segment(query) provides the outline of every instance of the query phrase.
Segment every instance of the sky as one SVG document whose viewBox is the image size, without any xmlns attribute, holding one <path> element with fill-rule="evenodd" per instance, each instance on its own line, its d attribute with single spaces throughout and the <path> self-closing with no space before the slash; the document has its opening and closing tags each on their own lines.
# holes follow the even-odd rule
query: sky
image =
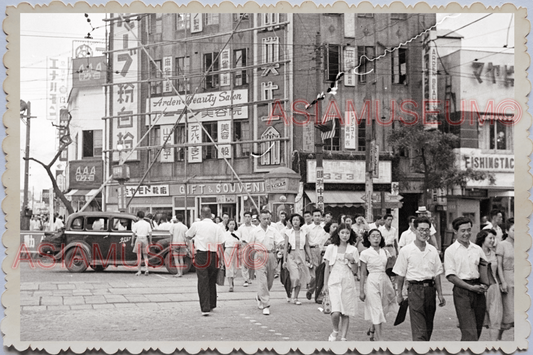
<svg viewBox="0 0 533 355">
<path fill-rule="evenodd" d="M 91 36 L 96 40 L 105 41 L 104 14 L 89 13 L 90 25 L 83 13 L 71 14 L 59 13 L 61 14 L 22 14 L 21 19 L 21 99 L 32 103 L 32 116 L 36 116 L 31 123 L 30 156 L 47 163 L 52 159 L 56 152 L 57 144 L 51 142 L 55 132 L 50 120 L 46 119 L 46 110 L 47 74 L 46 67 L 47 57 L 72 57 L 72 41 L 77 40 L 83 40 L 87 33 L 91 31 Z M 492 14 L 487 18 L 474 22 L 488 14 L 437 14 L 438 29 L 455 30 L 464 37 L 462 47 L 472 49 L 494 51 L 504 50 L 503 46 L 508 42 L 508 52 L 512 52 L 514 36 L 514 18 L 508 35 L 509 23 L 511 19 L 511 14 Z M 34 162 L 30 162 L 30 194 L 33 187 L 36 198 L 40 196 L 41 189 L 50 188 L 51 184 L 42 167 Z M 25 142 L 25 125 L 21 124 L 21 139 L 20 144 L 21 158 L 24 154 Z M 21 164 L 21 186 L 23 186 L 23 175 L 24 164 Z M 64 168 L 64 164 L 60 163 L 59 169 Z M 459 29 L 470 23 L 474 23 L 461 29 Z"/>
</svg>

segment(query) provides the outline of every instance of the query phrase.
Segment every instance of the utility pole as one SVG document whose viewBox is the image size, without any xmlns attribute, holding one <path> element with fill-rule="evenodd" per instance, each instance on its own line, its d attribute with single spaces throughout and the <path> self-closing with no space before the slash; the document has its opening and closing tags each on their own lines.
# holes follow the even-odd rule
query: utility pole
<svg viewBox="0 0 533 355">
<path fill-rule="evenodd" d="M 25 160 L 24 187 L 23 194 L 23 205 L 21 209 L 20 230 L 29 230 L 29 209 L 28 205 L 29 173 L 29 156 L 30 146 L 31 114 L 31 102 L 26 102 L 20 99 L 20 114 L 21 118 L 26 118 L 26 133 Z"/>
<path fill-rule="evenodd" d="M 316 165 L 316 182 L 315 184 L 317 200 L 316 204 L 316 208 L 324 212 L 324 190 L 323 167 L 323 143 L 320 129 L 315 129 L 315 143 Z M 316 81 L 317 93 L 321 92 L 322 81 L 321 78 L 322 73 L 321 66 L 321 59 L 322 53 L 321 36 L 320 32 L 317 32 L 316 37 Z M 317 101 L 315 110 L 316 114 L 315 119 L 315 125 L 322 124 L 322 117 L 320 101 Z"/>
</svg>

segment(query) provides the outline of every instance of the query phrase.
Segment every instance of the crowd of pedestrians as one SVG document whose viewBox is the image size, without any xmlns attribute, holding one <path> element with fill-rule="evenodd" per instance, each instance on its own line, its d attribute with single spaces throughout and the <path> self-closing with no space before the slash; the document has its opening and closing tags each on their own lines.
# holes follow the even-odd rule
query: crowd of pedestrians
<svg viewBox="0 0 533 355">
<path fill-rule="evenodd" d="M 224 268 L 229 292 L 236 291 L 235 279 L 242 274 L 243 287 L 256 286 L 255 302 L 264 315 L 271 315 L 270 291 L 274 281 L 280 275 L 287 294 L 287 303 L 302 306 L 301 292 L 305 290 L 306 299 L 320 303 L 325 296 L 330 301 L 332 328 L 328 341 L 346 340 L 351 317 L 355 317 L 360 306 L 364 311 L 364 320 L 370 324 L 367 333 L 371 341 L 387 340 L 381 326 L 396 316 L 398 305 L 407 304 L 413 341 L 431 341 L 437 307 L 447 306 L 442 289 L 443 276 L 453 285 L 453 302 L 462 341 L 477 341 L 484 327 L 488 328 L 491 340 L 501 340 L 503 332 L 514 327 L 514 220 L 510 217 L 502 227 L 501 211 L 491 211 L 491 221 L 472 239 L 473 222 L 466 217 L 459 217 L 452 222 L 454 241 L 443 254 L 437 241 L 435 227 L 428 211 L 422 206 L 417 211 L 417 216 L 408 216 L 409 228 L 400 234 L 393 226 L 393 215 L 377 216 L 375 221 L 369 224 L 362 216 L 340 216 L 336 222 L 331 213 L 322 214 L 321 210 L 307 211 L 302 215 L 281 212 L 276 223 L 271 223 L 272 215 L 265 209 L 258 213 L 244 212 L 241 225 L 225 213 L 216 221 L 208 206 L 201 209 L 201 218 L 187 228 L 179 214 L 170 221 L 165 215 L 146 221 L 142 212 L 138 213 L 139 221 L 133 227 L 136 246 L 144 246 L 152 230 L 168 230 L 172 238 L 176 265 L 183 265 L 185 255 L 193 257 L 198 279 L 198 291 L 202 316 L 208 316 L 216 306 L 218 269 Z M 491 284 L 482 283 L 480 265 L 488 262 L 495 282 Z M 175 277 L 182 277 L 181 267 Z"/>
</svg>

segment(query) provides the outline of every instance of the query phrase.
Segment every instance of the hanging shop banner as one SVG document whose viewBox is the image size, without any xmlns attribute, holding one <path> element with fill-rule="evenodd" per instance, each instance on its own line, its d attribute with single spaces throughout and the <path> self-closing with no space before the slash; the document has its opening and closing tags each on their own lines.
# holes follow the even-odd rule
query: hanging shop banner
<svg viewBox="0 0 533 355">
<path fill-rule="evenodd" d="M 202 128 L 200 123 L 189 123 L 188 128 L 188 143 L 191 144 L 198 143 L 202 143 Z M 190 146 L 188 149 L 188 163 L 200 163 L 203 161 L 202 146 Z"/>
<path fill-rule="evenodd" d="M 99 188 L 103 182 L 103 160 L 85 160 L 70 161 L 68 167 L 69 189 L 90 189 Z"/>
<path fill-rule="evenodd" d="M 345 149 L 357 149 L 357 124 L 355 114 L 353 111 L 345 111 L 345 139 L 344 141 L 345 145 Z"/>
<path fill-rule="evenodd" d="M 199 120 L 203 122 L 231 119 L 231 111 L 229 106 L 248 103 L 248 89 L 240 89 L 238 90 L 233 90 L 233 96 L 231 91 L 217 91 L 213 92 L 199 93 L 193 96 L 189 95 L 157 97 L 147 99 L 146 104 L 149 112 L 175 112 L 177 113 L 165 115 L 161 117 L 155 114 L 151 115 L 146 121 L 146 125 L 150 125 L 156 119 L 158 119 L 157 124 L 174 124 L 180 115 L 181 111 L 185 108 L 185 101 L 193 98 L 189 106 L 191 110 L 201 112 L 195 117 Z M 238 106 L 233 108 L 233 119 L 248 119 L 248 106 Z"/>
<path fill-rule="evenodd" d="M 163 57 L 163 63 L 162 68 L 163 74 L 163 78 L 168 78 L 173 75 L 172 74 L 173 62 L 171 55 L 167 57 Z M 163 92 L 165 93 L 172 92 L 172 85 L 170 80 L 166 80 L 164 81 L 163 82 Z"/>
<path fill-rule="evenodd" d="M 221 71 L 230 69 L 230 51 L 229 49 L 225 49 L 221 52 L 220 56 L 221 60 L 220 61 L 220 69 Z M 221 74 L 220 75 L 220 86 L 230 86 L 230 73 L 223 73 Z"/>
<path fill-rule="evenodd" d="M 223 144 L 228 143 L 232 141 L 232 136 L 231 121 L 218 121 L 218 155 L 219 159 L 227 158 L 225 159 L 231 158 L 232 154 L 232 148 L 230 144 Z"/>
<path fill-rule="evenodd" d="M 139 91 L 138 84 L 133 82 L 138 81 L 139 65 L 139 51 L 136 49 L 128 49 L 131 47 L 136 47 L 139 36 L 139 25 L 137 21 L 124 22 L 118 16 L 111 22 L 111 42 L 112 46 L 111 61 L 113 64 L 113 72 L 111 76 L 113 85 L 113 93 L 111 103 L 112 116 L 120 116 L 112 119 L 112 138 L 113 160 L 118 162 L 119 158 L 118 145 L 122 147 L 122 153 L 124 157 L 129 156 L 127 160 L 138 160 L 138 153 L 136 151 L 129 155 L 131 149 L 136 145 L 138 138 L 138 121 L 137 117 L 139 100 Z M 127 14 L 120 14 L 127 17 Z"/>
<path fill-rule="evenodd" d="M 355 86 L 356 76 L 352 70 L 356 65 L 356 47 L 347 47 L 344 51 L 344 69 L 345 73 L 343 78 L 345 86 Z"/>
<path fill-rule="evenodd" d="M 191 33 L 201 32 L 203 30 L 203 26 L 202 15 L 201 13 L 191 13 Z"/>
<path fill-rule="evenodd" d="M 46 110 L 46 118 L 57 123 L 60 115 L 60 109 L 67 108 L 68 88 L 67 89 L 68 61 L 67 57 L 47 57 L 47 63 L 46 65 L 47 73 Z"/>
<path fill-rule="evenodd" d="M 169 137 L 166 145 L 170 145 L 174 144 L 174 135 L 172 132 L 173 125 L 160 125 L 161 133 L 161 140 L 160 144 L 163 145 L 168 136 Z M 174 156 L 175 148 L 168 147 L 163 149 L 159 157 L 160 162 L 174 162 Z"/>
</svg>

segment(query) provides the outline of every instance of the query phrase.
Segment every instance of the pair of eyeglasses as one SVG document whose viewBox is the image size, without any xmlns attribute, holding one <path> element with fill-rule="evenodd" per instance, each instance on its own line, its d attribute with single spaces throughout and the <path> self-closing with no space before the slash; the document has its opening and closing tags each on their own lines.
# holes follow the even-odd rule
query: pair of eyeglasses
<svg viewBox="0 0 533 355">
<path fill-rule="evenodd" d="M 430 231 L 430 229 L 417 229 L 418 232 L 423 233 L 429 233 Z"/>
</svg>

